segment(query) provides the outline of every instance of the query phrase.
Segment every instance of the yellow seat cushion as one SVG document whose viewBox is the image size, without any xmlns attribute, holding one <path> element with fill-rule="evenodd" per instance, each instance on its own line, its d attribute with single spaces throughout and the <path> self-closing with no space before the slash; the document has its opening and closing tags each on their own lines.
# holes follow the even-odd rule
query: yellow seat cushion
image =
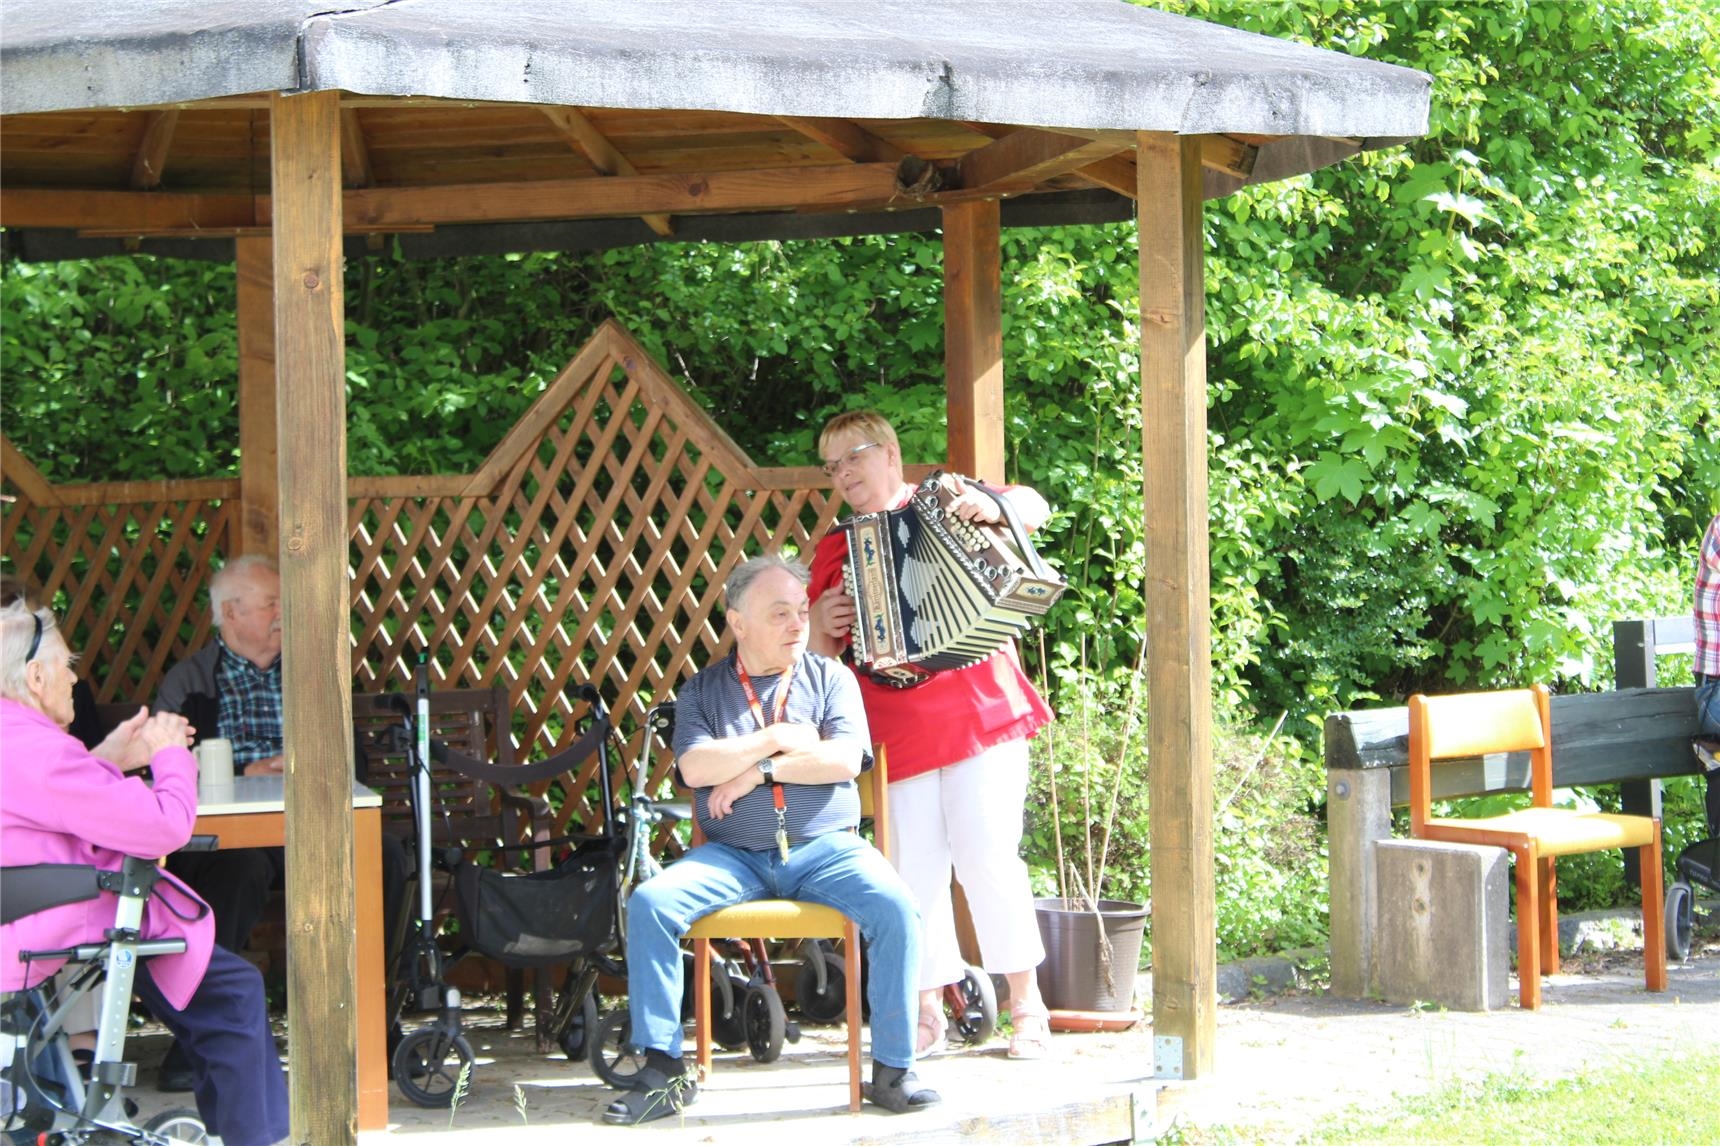
<svg viewBox="0 0 1720 1146">
<path fill-rule="evenodd" d="M 777 899 L 763 899 L 720 909 L 695 921 L 686 934 L 688 938 L 770 937 L 780 938 L 835 937 L 845 933 L 846 917 L 834 908 L 806 902 Z"/>
<path fill-rule="evenodd" d="M 1508 833 L 1535 837 L 1541 856 L 1557 856 L 1646 846 L 1653 842 L 1653 819 L 1641 816 L 1587 812 L 1562 808 L 1529 808 L 1497 816 L 1469 819 L 1434 818 L 1427 821 L 1430 827 Z"/>
</svg>

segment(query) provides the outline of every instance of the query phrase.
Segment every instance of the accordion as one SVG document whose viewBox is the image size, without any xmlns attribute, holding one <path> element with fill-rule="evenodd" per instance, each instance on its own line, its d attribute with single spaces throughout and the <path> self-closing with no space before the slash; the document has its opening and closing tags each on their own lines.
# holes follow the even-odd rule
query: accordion
<svg viewBox="0 0 1720 1146">
<path fill-rule="evenodd" d="M 846 532 L 845 587 L 857 606 L 850 653 L 855 667 L 880 683 L 904 689 L 922 683 L 935 672 L 976 664 L 1022 633 L 1057 601 L 1067 583 L 1036 554 L 1015 512 L 1004 497 L 969 479 L 936 472 L 923 481 L 902 508 L 855 516 L 838 527 Z M 947 509 L 962 490 L 964 483 L 989 495 L 1000 504 L 1005 522 L 997 526 L 967 522 Z"/>
</svg>

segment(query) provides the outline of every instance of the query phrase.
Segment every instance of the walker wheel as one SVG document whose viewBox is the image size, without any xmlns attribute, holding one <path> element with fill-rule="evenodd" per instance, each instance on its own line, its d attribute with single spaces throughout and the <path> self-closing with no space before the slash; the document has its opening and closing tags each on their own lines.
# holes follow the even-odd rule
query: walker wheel
<svg viewBox="0 0 1720 1146">
<path fill-rule="evenodd" d="M 598 1010 L 595 994 L 587 993 L 579 1006 L 570 1016 L 566 1026 L 558 1035 L 558 1044 L 570 1061 L 580 1061 L 586 1057 L 589 1038 L 598 1028 Z"/>
<path fill-rule="evenodd" d="M 393 1059 L 395 1081 L 402 1094 L 416 1105 L 431 1108 L 450 1108 L 470 1086 L 475 1057 L 472 1049 L 463 1035 L 450 1035 L 440 1026 L 431 1026 L 407 1034 L 396 1049 Z"/>
<path fill-rule="evenodd" d="M 952 1032 L 968 1045 L 983 1044 L 995 1032 L 998 1012 L 995 990 L 989 975 L 980 968 L 970 965 L 965 970 L 963 979 L 945 989 L 945 999 L 950 1015 Z"/>
<path fill-rule="evenodd" d="M 1678 880 L 1669 886 L 1666 896 L 1664 912 L 1664 924 L 1668 955 L 1681 963 L 1689 958 L 1693 932 L 1693 893 L 1689 884 Z"/>
<path fill-rule="evenodd" d="M 744 1003 L 749 988 L 747 979 L 717 963 L 712 966 L 712 1039 L 726 1051 L 738 1050 L 750 1042 Z"/>
<path fill-rule="evenodd" d="M 621 1090 L 630 1089 L 635 1076 L 645 1067 L 645 1053 L 630 1047 L 631 1027 L 629 1012 L 624 1008 L 609 1013 L 596 1025 L 594 1036 L 588 1040 L 589 1061 L 595 1073 L 608 1085 Z"/>
<path fill-rule="evenodd" d="M 781 1055 L 786 1035 L 786 1016 L 783 1002 L 773 987 L 761 985 L 748 988 L 744 996 L 746 1040 L 753 1057 L 762 1064 L 776 1061 Z"/>
<path fill-rule="evenodd" d="M 796 975 L 795 996 L 799 1010 L 806 1020 L 817 1023 L 832 1024 L 841 1022 L 846 1013 L 846 964 L 842 956 L 825 950 L 822 954 L 809 956 L 803 960 Z M 822 959 L 824 974 L 824 986 L 821 992 L 818 986 L 818 967 L 813 963 L 815 959 Z"/>
<path fill-rule="evenodd" d="M 197 1111 L 184 1108 L 173 1108 L 155 1115 L 142 1126 L 144 1130 L 164 1136 L 174 1146 L 202 1146 L 210 1141 L 206 1127 Z"/>
</svg>

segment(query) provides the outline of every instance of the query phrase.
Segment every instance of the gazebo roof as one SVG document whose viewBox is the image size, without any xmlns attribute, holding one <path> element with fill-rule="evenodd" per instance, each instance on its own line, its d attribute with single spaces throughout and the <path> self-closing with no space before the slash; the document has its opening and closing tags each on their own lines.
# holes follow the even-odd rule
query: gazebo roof
<svg viewBox="0 0 1720 1146">
<path fill-rule="evenodd" d="M 1006 224 L 1125 219 L 1132 214 L 1135 131 L 1202 135 L 1207 197 L 1299 173 L 1425 133 L 1430 83 L 1423 73 L 1108 0 L 871 0 L 855 4 L 814 0 L 442 0 L 327 2 L 312 0 L 133 0 L 121 6 L 80 0 L 8 0 L 0 35 L 1 174 L 10 239 L 23 253 L 93 253 L 125 236 L 202 236 L 192 253 L 225 254 L 216 237 L 268 226 L 268 93 L 341 90 L 348 231 L 401 232 L 419 253 L 622 244 L 670 238 L 763 238 L 935 226 L 937 204 L 965 197 L 1003 197 Z M 39 227 L 81 233 L 84 243 L 48 242 Z"/>
</svg>

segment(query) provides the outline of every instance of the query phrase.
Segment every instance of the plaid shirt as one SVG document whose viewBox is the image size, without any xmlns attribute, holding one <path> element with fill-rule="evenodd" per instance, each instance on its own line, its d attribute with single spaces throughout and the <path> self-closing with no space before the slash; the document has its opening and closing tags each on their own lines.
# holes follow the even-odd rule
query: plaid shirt
<svg viewBox="0 0 1720 1146">
<path fill-rule="evenodd" d="M 282 691 L 281 662 L 278 657 L 268 669 L 260 669 L 249 660 L 231 652 L 217 633 L 215 638 L 221 649 L 217 678 L 219 699 L 218 734 L 232 742 L 235 771 L 242 771 L 247 764 L 281 754 L 283 750 Z"/>
<path fill-rule="evenodd" d="M 1694 598 L 1694 618 L 1696 651 L 1694 670 L 1697 674 L 1720 675 L 1720 515 L 1716 515 L 1708 526 L 1699 551 L 1696 570 Z"/>
</svg>

